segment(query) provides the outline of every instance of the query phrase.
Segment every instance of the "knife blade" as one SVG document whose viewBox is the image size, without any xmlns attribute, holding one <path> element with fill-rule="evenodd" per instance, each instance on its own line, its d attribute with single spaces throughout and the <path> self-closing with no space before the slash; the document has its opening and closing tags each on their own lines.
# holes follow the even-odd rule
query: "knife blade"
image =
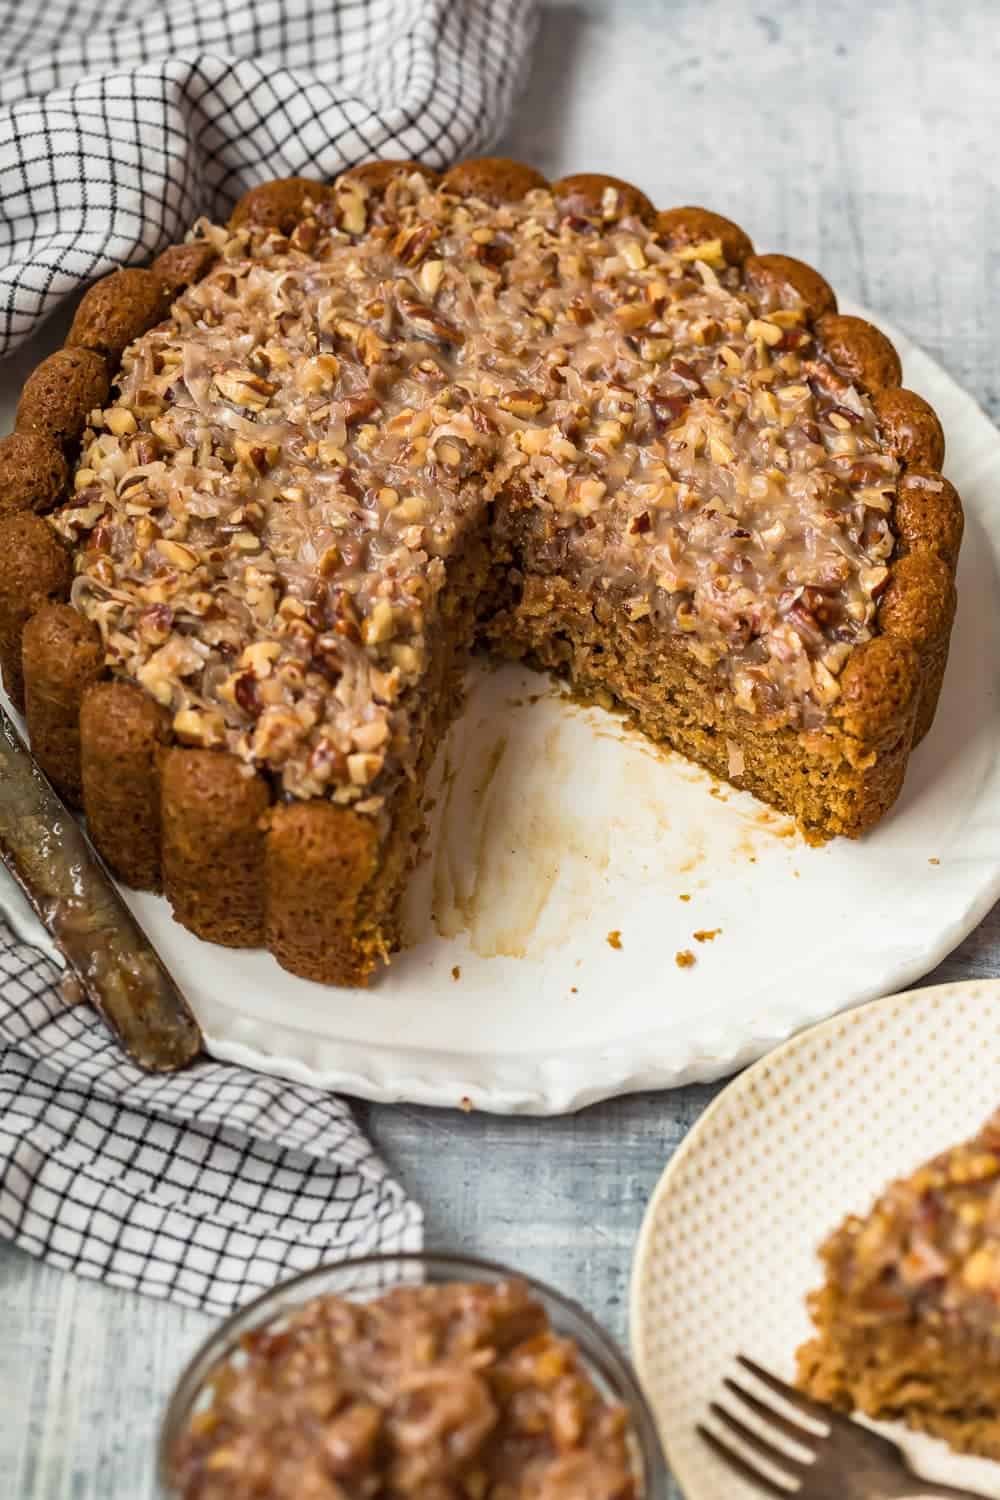
<svg viewBox="0 0 1000 1500">
<path fill-rule="evenodd" d="M 127 1055 L 145 1071 L 166 1072 L 182 1068 L 198 1055 L 202 1047 L 201 1031 L 185 998 L 114 885 L 110 873 L 29 752 L 14 722 L 0 705 L 0 858 L 53 938 L 87 997 L 119 1040 Z"/>
</svg>

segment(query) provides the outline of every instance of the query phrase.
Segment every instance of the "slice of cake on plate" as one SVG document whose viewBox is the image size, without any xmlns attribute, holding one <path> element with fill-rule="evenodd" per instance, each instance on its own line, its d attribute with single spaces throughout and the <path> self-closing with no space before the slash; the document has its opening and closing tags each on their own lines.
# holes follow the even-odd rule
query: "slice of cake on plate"
<svg viewBox="0 0 1000 1500">
<path fill-rule="evenodd" d="M 909 1176 L 890 1185 L 865 1217 L 849 1216 L 820 1249 L 827 1279 L 808 1300 L 817 1335 L 798 1352 L 798 1376 L 802 1388 L 822 1401 L 878 1419 L 897 1420 L 946 1440 L 954 1449 L 1000 1459 L 1000 1111 L 973 1138 L 932 1159 Z"/>
</svg>

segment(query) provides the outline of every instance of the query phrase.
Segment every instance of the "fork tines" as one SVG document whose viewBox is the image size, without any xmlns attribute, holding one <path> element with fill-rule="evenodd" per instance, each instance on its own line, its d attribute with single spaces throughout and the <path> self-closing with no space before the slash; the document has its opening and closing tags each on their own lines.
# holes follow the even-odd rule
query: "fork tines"
<svg viewBox="0 0 1000 1500">
<path fill-rule="evenodd" d="M 704 1424 L 697 1425 L 698 1435 L 730 1470 L 765 1493 L 783 1500 L 796 1493 L 800 1482 L 808 1473 L 815 1459 L 816 1446 L 828 1433 L 828 1426 L 821 1432 L 793 1421 L 733 1379 L 726 1377 L 722 1384 L 741 1406 L 764 1422 L 770 1431 L 783 1437 L 805 1452 L 801 1456 L 771 1442 L 718 1402 L 711 1402 L 709 1409 L 718 1424 L 756 1457 L 764 1460 L 775 1474 L 780 1474 L 786 1482 L 782 1484 Z M 809 1419 L 826 1421 L 830 1413 L 741 1354 L 737 1362 L 764 1385 Z"/>
</svg>

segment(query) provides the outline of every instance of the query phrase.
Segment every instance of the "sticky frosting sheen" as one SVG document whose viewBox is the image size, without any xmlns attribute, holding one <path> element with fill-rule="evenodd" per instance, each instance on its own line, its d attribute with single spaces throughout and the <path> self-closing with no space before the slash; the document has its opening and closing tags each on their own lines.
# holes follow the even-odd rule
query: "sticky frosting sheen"
<svg viewBox="0 0 1000 1500">
<path fill-rule="evenodd" d="M 326 795 L 374 814 L 399 776 L 413 771 L 419 685 L 447 595 L 448 564 L 487 523 L 490 503 L 512 495 L 533 510 L 539 553 L 636 620 L 676 636 L 702 667 L 715 669 L 745 711 L 770 723 L 820 731 L 840 692 L 838 676 L 853 646 L 871 637 L 895 539 L 889 523 L 898 465 L 882 446 L 869 400 L 819 356 L 801 306 L 750 290 L 717 241 L 671 249 L 606 191 L 601 224 L 564 214 L 547 190 L 498 208 L 400 174 L 377 202 L 350 179 L 288 238 L 270 230 L 196 226 L 221 254 L 213 270 L 175 302 L 169 318 L 125 351 L 116 403 L 95 416 L 75 478 L 75 498 L 52 522 L 77 551 L 73 604 L 100 626 L 109 662 L 169 708 L 181 742 L 228 748 L 249 766 L 273 772 L 288 796 Z"/>
</svg>

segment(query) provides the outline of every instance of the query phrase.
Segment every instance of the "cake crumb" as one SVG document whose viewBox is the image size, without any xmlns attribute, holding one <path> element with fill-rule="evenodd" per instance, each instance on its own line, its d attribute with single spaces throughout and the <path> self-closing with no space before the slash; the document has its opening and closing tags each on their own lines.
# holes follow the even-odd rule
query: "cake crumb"
<svg viewBox="0 0 1000 1500">
<path fill-rule="evenodd" d="M 937 857 L 931 857 L 928 862 L 932 865 L 936 866 L 940 865 L 940 859 Z"/>
<path fill-rule="evenodd" d="M 473 1105 L 471 1099 L 467 1095 L 461 1097 L 460 1104 L 461 1111 L 468 1113 L 473 1111 Z"/>
<path fill-rule="evenodd" d="M 620 930 L 616 929 L 609 932 L 606 940 L 609 946 L 616 950 L 622 950 L 621 934 Z"/>
<path fill-rule="evenodd" d="M 693 936 L 695 940 L 701 943 L 713 941 L 722 931 L 721 927 L 713 929 L 700 929 L 694 932 Z"/>
<path fill-rule="evenodd" d="M 451 974 L 453 980 L 458 981 L 461 976 L 461 970 L 460 966 L 456 965 L 452 967 Z"/>
<path fill-rule="evenodd" d="M 690 902 L 692 898 L 689 893 L 682 893 L 679 895 L 679 899 L 684 902 Z"/>
<path fill-rule="evenodd" d="M 691 968 L 696 962 L 695 955 L 688 949 L 678 951 L 675 955 L 675 963 L 680 968 Z"/>
<path fill-rule="evenodd" d="M 571 986 L 570 991 L 571 994 L 577 994 L 578 990 L 577 986 Z"/>
</svg>

